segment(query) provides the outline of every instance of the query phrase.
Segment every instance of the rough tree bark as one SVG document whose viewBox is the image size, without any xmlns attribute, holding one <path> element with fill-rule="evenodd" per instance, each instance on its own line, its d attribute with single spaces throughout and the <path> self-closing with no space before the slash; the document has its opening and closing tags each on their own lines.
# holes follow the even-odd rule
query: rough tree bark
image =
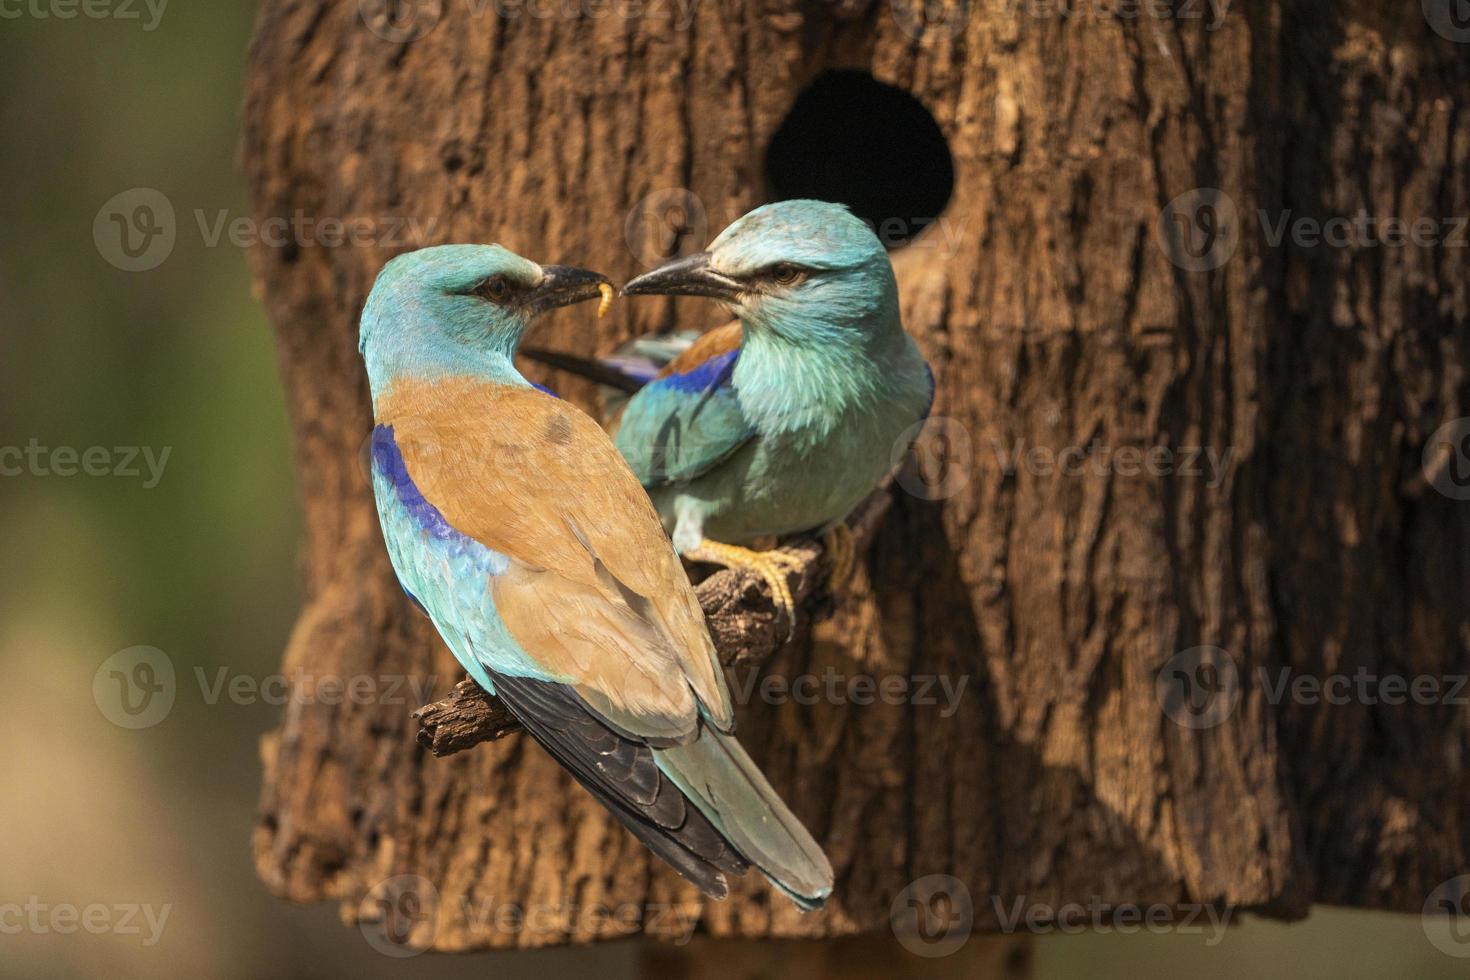
<svg viewBox="0 0 1470 980">
<path fill-rule="evenodd" d="M 440 911 L 423 940 L 445 949 L 542 944 L 620 934 L 606 923 L 510 931 L 474 911 L 488 901 L 562 908 L 596 902 L 692 906 L 714 936 L 813 937 L 884 931 L 898 891 L 923 874 L 950 873 L 969 888 L 977 929 L 995 929 L 1008 904 L 1220 902 L 1293 918 L 1312 901 L 1417 911 L 1439 881 L 1467 870 L 1467 716 L 1454 705 L 1272 703 L 1276 671 L 1450 676 L 1470 670 L 1470 504 L 1435 492 L 1420 465 L 1431 432 L 1469 411 L 1466 249 L 1451 247 L 1309 247 L 1269 238 L 1277 217 L 1470 215 L 1470 58 L 1402 0 L 1262 0 L 1195 17 L 1110 16 L 1089 5 L 971 3 L 914 30 L 918 2 L 698 2 L 667 17 L 494 16 L 495 5 L 443 0 L 441 22 L 419 39 L 394 43 L 365 28 L 358 3 L 264 0 L 251 56 L 243 157 L 256 215 L 432 222 L 425 239 L 354 247 L 257 248 L 252 269 L 277 335 L 306 514 L 306 603 L 285 658 L 314 675 L 434 675 L 442 697 L 460 672 L 392 580 L 360 460 L 370 411 L 356 346 L 356 316 L 380 264 L 409 244 L 494 240 L 541 261 L 576 261 L 623 279 L 645 267 L 624 239 L 627 213 L 652 190 L 687 187 L 707 208 L 710 233 L 763 198 L 762 149 L 799 90 L 824 68 L 860 68 L 921 98 L 953 150 L 956 186 L 940 232 L 895 253 L 906 323 L 934 365 L 959 478 L 943 501 L 899 493 L 838 616 L 767 664 L 769 672 L 968 677 L 957 712 L 910 704 L 746 704 L 741 737 L 832 856 L 839 888 L 827 912 L 802 917 L 755 881 L 705 907 L 524 738 L 511 737 L 439 760 L 415 744 L 414 702 L 293 706 L 263 744 L 264 786 L 254 852 L 261 877 L 283 897 L 340 900 L 349 919 L 378 880 L 409 872 L 434 882 Z M 1215 727 L 1186 728 L 1161 711 L 1156 682 L 1171 657 L 1204 644 L 1227 651 L 1239 704 Z M 1006 456 L 1017 448 L 1228 448 L 1221 479 L 1129 474 L 1121 461 L 1072 475 Z M 670 323 L 713 324 L 707 305 L 638 301 L 594 327 L 585 311 L 562 311 L 537 338 L 544 346 L 599 348 Z M 557 379 L 563 394 L 592 407 L 592 391 Z M 1168 237 L 1177 215 L 1195 256 Z"/>
</svg>

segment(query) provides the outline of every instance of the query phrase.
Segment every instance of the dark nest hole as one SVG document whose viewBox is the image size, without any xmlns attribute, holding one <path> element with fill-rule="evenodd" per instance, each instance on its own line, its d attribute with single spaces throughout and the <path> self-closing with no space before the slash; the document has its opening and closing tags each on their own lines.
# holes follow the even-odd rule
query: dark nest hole
<svg viewBox="0 0 1470 980">
<path fill-rule="evenodd" d="M 811 198 L 847 204 L 856 215 L 868 222 L 889 249 L 904 245 L 942 214 L 953 192 L 954 170 L 949 146 L 933 116 L 918 99 L 899 88 L 879 82 L 864 71 L 842 70 L 823 73 L 801 92 L 767 147 L 766 170 L 771 200 Z"/>
</svg>

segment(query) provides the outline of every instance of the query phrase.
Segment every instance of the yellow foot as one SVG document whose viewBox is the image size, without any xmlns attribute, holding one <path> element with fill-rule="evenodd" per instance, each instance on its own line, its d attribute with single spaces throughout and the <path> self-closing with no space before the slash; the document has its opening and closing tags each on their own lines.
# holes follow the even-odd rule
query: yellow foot
<svg viewBox="0 0 1470 980">
<path fill-rule="evenodd" d="M 803 563 L 799 558 L 781 550 L 757 551 L 704 539 L 697 548 L 684 552 L 683 556 L 690 560 L 720 565 L 734 569 L 747 569 L 761 576 L 769 587 L 777 610 L 785 613 L 789 623 L 795 623 L 795 605 L 788 583 L 788 574 L 800 568 Z"/>
<path fill-rule="evenodd" d="M 823 535 L 823 543 L 831 559 L 832 566 L 829 578 L 829 589 L 834 595 L 842 590 L 850 579 L 855 567 L 855 547 L 854 538 L 850 528 L 844 523 L 838 523 L 829 528 Z"/>
</svg>

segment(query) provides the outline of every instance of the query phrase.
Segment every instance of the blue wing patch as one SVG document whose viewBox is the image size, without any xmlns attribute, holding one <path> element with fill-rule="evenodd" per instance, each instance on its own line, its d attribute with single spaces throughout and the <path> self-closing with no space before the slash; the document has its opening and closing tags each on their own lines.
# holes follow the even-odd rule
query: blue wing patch
<svg viewBox="0 0 1470 980">
<path fill-rule="evenodd" d="M 732 376 L 740 353 L 738 348 L 710 358 L 686 372 L 670 374 L 653 381 L 632 397 L 623 415 L 615 442 L 644 487 L 653 488 L 692 480 L 722 462 L 756 435 L 756 430 L 741 411 Z"/>
<path fill-rule="evenodd" d="M 435 538 L 448 541 L 457 538 L 468 539 L 453 528 L 434 505 L 425 499 L 407 471 L 406 465 L 396 444 L 392 426 L 377 425 L 373 431 L 372 450 L 375 465 L 388 481 L 397 498 L 417 525 Z"/>
<path fill-rule="evenodd" d="M 390 426 L 375 426 L 372 443 L 374 489 L 385 543 L 399 584 L 412 601 L 431 618 L 459 662 L 479 684 L 494 692 L 485 664 L 497 665 L 503 670 L 525 669 L 527 660 L 505 630 L 488 596 L 487 580 L 506 571 L 510 559 L 455 529 L 423 494 L 409 473 Z"/>
</svg>

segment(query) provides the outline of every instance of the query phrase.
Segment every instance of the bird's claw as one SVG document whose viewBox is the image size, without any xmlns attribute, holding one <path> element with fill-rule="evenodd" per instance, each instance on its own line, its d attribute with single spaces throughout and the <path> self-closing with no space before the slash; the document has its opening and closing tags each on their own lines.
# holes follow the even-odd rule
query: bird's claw
<svg viewBox="0 0 1470 980">
<path fill-rule="evenodd" d="M 728 568 L 748 570 L 758 575 L 766 582 L 778 613 L 784 615 L 788 623 L 788 638 L 794 632 L 796 617 L 795 602 L 789 587 L 788 575 L 802 567 L 803 560 L 780 549 L 757 551 L 704 539 L 697 548 L 684 552 L 684 557 L 691 560 L 720 565 Z"/>
</svg>

